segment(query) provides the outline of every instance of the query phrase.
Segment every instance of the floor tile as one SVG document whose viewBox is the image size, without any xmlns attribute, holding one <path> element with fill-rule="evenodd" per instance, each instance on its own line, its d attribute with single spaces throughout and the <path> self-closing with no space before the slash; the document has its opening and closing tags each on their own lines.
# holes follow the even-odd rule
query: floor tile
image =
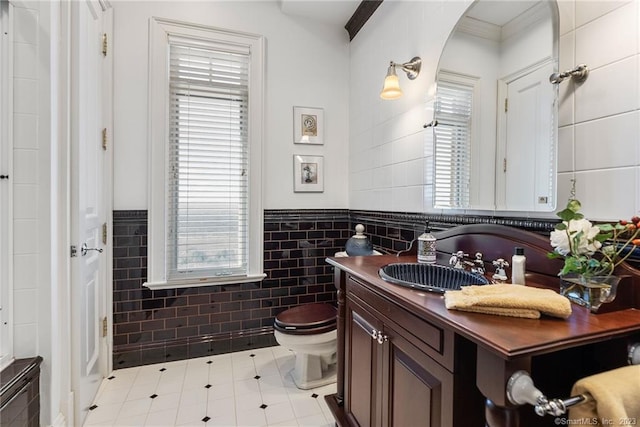
<svg viewBox="0 0 640 427">
<path fill-rule="evenodd" d="M 333 424 L 328 423 L 325 417 L 321 414 L 312 415 L 305 417 L 301 418 L 297 418 L 298 425 L 301 427 L 320 427 L 329 426 Z"/>
<path fill-rule="evenodd" d="M 104 425 L 106 424 L 111 425 L 116 419 L 121 407 L 122 407 L 122 403 L 103 404 L 99 401 L 96 408 L 90 411 L 86 418 L 85 425 Z"/>
<path fill-rule="evenodd" d="M 295 420 L 296 417 L 289 401 L 285 401 L 280 403 L 270 404 L 264 409 L 266 418 L 268 425 L 280 423 L 286 421 L 290 421 Z"/>
<path fill-rule="evenodd" d="M 176 420 L 176 425 L 188 425 L 194 423 L 201 426 L 205 424 L 201 421 L 206 415 L 206 401 L 195 404 L 182 404 L 178 409 Z"/>
<path fill-rule="evenodd" d="M 322 409 L 317 399 L 312 398 L 309 396 L 300 395 L 291 398 L 291 403 L 294 411 L 297 418 L 304 418 L 313 415 L 322 415 Z"/>
<path fill-rule="evenodd" d="M 118 419 L 124 419 L 132 417 L 138 415 L 142 414 L 144 415 L 148 414 L 150 408 L 152 403 L 152 399 L 148 396 L 141 399 L 132 400 L 128 400 L 123 403 L 118 416 Z"/>
<path fill-rule="evenodd" d="M 148 398 L 156 392 L 156 384 L 143 384 L 141 385 L 135 386 L 131 388 L 126 396 L 126 401 L 131 401 L 146 398 Z"/>
<path fill-rule="evenodd" d="M 265 413 L 264 409 L 258 408 L 253 409 L 248 409 L 236 412 L 236 418 L 237 426 L 242 427 L 248 427 L 265 426 L 267 425 Z"/>
<path fill-rule="evenodd" d="M 260 392 L 258 381 L 255 379 L 251 378 L 249 379 L 245 379 L 238 381 L 234 381 L 234 391 L 236 396 L 240 396 L 253 393 Z"/>
<path fill-rule="evenodd" d="M 176 406 L 175 408 L 167 409 L 156 411 L 150 412 L 147 417 L 144 425 L 148 427 L 156 427 L 175 426 L 178 407 Z"/>
<path fill-rule="evenodd" d="M 166 394 L 160 394 L 156 397 L 152 399 L 150 410 L 150 414 L 152 412 L 163 411 L 173 409 L 177 409 L 180 405 L 181 397 L 181 393 L 170 393 Z"/>
<path fill-rule="evenodd" d="M 148 414 L 144 413 L 143 414 L 139 414 L 126 417 L 119 417 L 114 424 L 114 427 L 136 427 L 145 425 L 145 420 Z"/>
<path fill-rule="evenodd" d="M 116 370 L 101 385 L 95 401 L 96 408 L 87 416 L 86 426 L 137 427 L 191 426 L 206 427 L 222 426 L 227 427 L 299 427 L 329 427 L 335 424 L 323 396 L 335 392 L 335 384 L 311 390 L 299 390 L 293 382 L 290 372 L 295 363 L 295 355 L 287 349 L 276 346 L 254 350 Z"/>
</svg>

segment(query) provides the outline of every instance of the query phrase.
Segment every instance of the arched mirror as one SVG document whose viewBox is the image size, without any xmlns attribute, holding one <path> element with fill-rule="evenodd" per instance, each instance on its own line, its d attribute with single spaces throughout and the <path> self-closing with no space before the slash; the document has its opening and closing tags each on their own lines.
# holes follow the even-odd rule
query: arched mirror
<svg viewBox="0 0 640 427">
<path fill-rule="evenodd" d="M 436 208 L 537 212 L 554 210 L 556 202 L 557 110 L 558 87 L 549 82 L 549 76 L 558 69 L 558 11 L 556 1 L 530 1 L 478 0 L 469 7 L 452 32 L 442 52 L 438 67 L 436 100 L 434 110 L 434 204 Z"/>
</svg>

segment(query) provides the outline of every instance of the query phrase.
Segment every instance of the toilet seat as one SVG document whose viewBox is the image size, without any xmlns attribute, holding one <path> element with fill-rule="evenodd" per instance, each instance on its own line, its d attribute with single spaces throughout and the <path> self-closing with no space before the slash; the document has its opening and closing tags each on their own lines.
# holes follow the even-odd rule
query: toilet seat
<svg viewBox="0 0 640 427">
<path fill-rule="evenodd" d="M 337 311 L 335 307 L 329 304 L 321 303 L 313 303 L 294 307 L 284 311 L 276 316 L 274 324 L 274 329 L 286 334 L 297 335 L 305 335 L 320 334 L 332 331 L 336 328 L 337 319 Z"/>
</svg>

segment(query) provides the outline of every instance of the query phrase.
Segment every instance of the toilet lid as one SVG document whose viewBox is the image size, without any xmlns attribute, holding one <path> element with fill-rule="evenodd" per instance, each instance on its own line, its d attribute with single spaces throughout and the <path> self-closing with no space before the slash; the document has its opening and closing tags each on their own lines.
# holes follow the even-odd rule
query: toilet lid
<svg viewBox="0 0 640 427">
<path fill-rule="evenodd" d="M 335 328 L 337 312 L 336 308 L 329 304 L 317 303 L 315 304 L 308 304 L 294 307 L 286 310 L 277 315 L 275 319 L 274 328 L 284 333 L 297 334 L 316 334 L 328 332 Z"/>
</svg>

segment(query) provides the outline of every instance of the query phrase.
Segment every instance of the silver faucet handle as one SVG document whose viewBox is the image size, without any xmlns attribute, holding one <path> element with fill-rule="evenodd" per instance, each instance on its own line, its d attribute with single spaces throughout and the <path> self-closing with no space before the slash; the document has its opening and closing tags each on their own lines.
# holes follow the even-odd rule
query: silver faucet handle
<svg viewBox="0 0 640 427">
<path fill-rule="evenodd" d="M 471 271 L 480 274 L 485 274 L 485 268 L 483 258 L 482 260 L 483 255 L 480 251 L 475 253 L 475 258 L 473 261 L 473 266 Z"/>
<path fill-rule="evenodd" d="M 501 258 L 500 258 L 493 261 L 492 260 L 492 265 L 497 268 L 500 268 L 509 267 L 509 262 Z"/>
<path fill-rule="evenodd" d="M 509 263 L 505 260 L 501 258 L 498 259 L 493 261 L 492 260 L 492 264 L 495 268 L 496 269 L 493 275 L 493 279 L 496 280 L 502 281 L 506 281 L 508 278 L 506 274 L 505 267 L 509 267 Z"/>
</svg>

